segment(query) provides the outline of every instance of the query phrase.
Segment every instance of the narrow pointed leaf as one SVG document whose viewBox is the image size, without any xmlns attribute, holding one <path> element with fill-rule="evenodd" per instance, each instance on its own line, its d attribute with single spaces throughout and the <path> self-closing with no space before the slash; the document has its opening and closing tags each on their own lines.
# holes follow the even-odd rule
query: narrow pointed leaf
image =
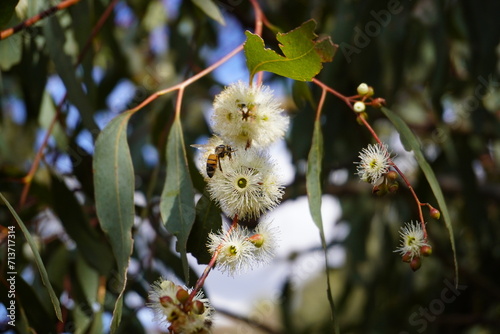
<svg viewBox="0 0 500 334">
<path fill-rule="evenodd" d="M 394 125 L 400 136 L 406 150 L 412 151 L 430 186 L 438 203 L 441 213 L 448 231 L 452 250 L 455 269 L 456 284 L 458 284 L 458 265 L 456 255 L 456 250 L 451 220 L 443 194 L 435 175 L 432 169 L 426 160 L 421 150 L 419 141 L 408 126 L 402 119 L 402 118 L 387 108 L 381 108 L 382 111 L 386 116 Z"/>
<path fill-rule="evenodd" d="M 221 229 L 222 223 L 221 210 L 210 198 L 209 193 L 204 193 L 198 201 L 196 205 L 196 219 L 189 237 L 187 245 L 187 249 L 197 260 L 199 264 L 208 264 L 211 258 L 211 256 L 206 246 L 206 242 L 208 239 L 209 232 L 215 232 Z"/>
<path fill-rule="evenodd" d="M 194 191 L 188 168 L 183 135 L 180 119 L 177 116 L 171 128 L 166 147 L 166 178 L 164 188 L 161 197 L 160 209 L 162 218 L 168 231 L 177 237 L 177 250 L 181 255 L 186 281 L 189 281 L 189 269 L 187 259 L 187 243 L 196 215 L 194 200 Z"/>
<path fill-rule="evenodd" d="M 19 0 L 4 0 L 0 2 L 0 29 L 3 29 L 8 24 L 11 19 L 11 18 L 15 11 L 15 7 L 17 6 Z"/>
<path fill-rule="evenodd" d="M 69 190 L 64 182 L 54 175 L 51 179 L 51 185 L 53 192 L 53 208 L 69 236 L 77 243 L 78 250 L 86 261 L 94 268 L 98 270 L 100 274 L 105 275 L 109 273 L 113 266 L 113 256 L 110 247 L 105 241 L 90 224 L 81 206 L 78 202 L 73 193 Z M 64 201 L 58 200 L 64 197 Z"/>
<path fill-rule="evenodd" d="M 323 153 L 323 138 L 320 121 L 316 120 L 314 124 L 314 129 L 312 143 L 308 158 L 308 167 L 306 177 L 306 183 L 309 206 L 310 212 L 314 222 L 317 226 L 319 230 L 325 259 L 325 267 L 327 279 L 327 297 L 330 305 L 333 327 L 333 333 L 338 334 L 339 330 L 332 293 L 328 267 L 327 248 L 321 213 L 322 192 L 321 185 L 321 177 Z"/>
<path fill-rule="evenodd" d="M 225 22 L 221 12 L 218 6 L 211 0 L 191 0 L 194 4 L 200 8 L 205 14 L 216 21 L 222 25 L 225 25 Z"/>
<path fill-rule="evenodd" d="M 108 237 L 117 263 L 117 267 L 115 292 L 123 293 L 126 282 L 126 275 L 133 242 L 131 232 L 134 221 L 134 173 L 126 134 L 128 121 L 132 113 L 126 112 L 113 119 L 99 135 L 95 145 L 94 166 L 93 164 L 96 208 L 101 227 Z M 115 331 L 121 317 L 121 306 L 116 302 L 111 331 Z"/>
<path fill-rule="evenodd" d="M 2 193 L 0 193 L 0 197 L 6 205 L 18 224 L 26 239 L 31 249 L 43 283 L 46 288 L 49 295 L 56 315 L 58 320 L 62 322 L 63 320 L 59 300 L 54 291 L 50 282 L 46 269 L 38 252 L 37 247 L 27 228 L 26 227 L 23 222 Z"/>
<path fill-rule="evenodd" d="M 280 48 L 284 55 L 283 56 L 270 49 L 266 48 L 264 42 L 260 36 L 246 31 L 247 39 L 244 46 L 247 64 L 252 79 L 255 74 L 260 71 L 266 71 L 301 81 L 310 81 L 321 71 L 323 62 L 328 62 L 332 61 L 337 47 L 329 37 L 318 38 L 314 31 L 317 23 L 313 20 L 309 20 L 297 28 L 287 33 L 278 33 L 276 37 L 280 43 Z"/>
<path fill-rule="evenodd" d="M 93 118 L 93 108 L 89 99 L 83 89 L 81 84 L 76 77 L 75 70 L 71 59 L 64 51 L 65 35 L 56 15 L 49 18 L 44 26 L 44 34 L 46 38 L 48 50 L 57 72 L 61 78 L 67 90 L 68 99 L 75 105 L 79 112 L 85 127 L 92 130 L 97 128 Z"/>
<path fill-rule="evenodd" d="M 323 224 L 321 214 L 321 202 L 322 198 L 321 181 L 321 176 L 323 152 L 323 139 L 320 122 L 317 119 L 315 122 L 312 143 L 308 158 L 308 166 L 306 178 L 307 194 L 308 196 L 310 212 L 314 222 L 320 230 L 320 233 L 323 233 Z"/>
</svg>

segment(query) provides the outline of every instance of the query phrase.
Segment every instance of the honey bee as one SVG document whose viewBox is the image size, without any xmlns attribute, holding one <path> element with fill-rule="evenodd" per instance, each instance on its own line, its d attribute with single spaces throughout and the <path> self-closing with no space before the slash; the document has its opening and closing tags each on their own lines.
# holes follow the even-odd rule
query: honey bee
<svg viewBox="0 0 500 334">
<path fill-rule="evenodd" d="M 231 159 L 231 153 L 235 152 L 235 150 L 233 150 L 231 146 L 227 145 L 219 145 L 215 148 L 214 153 L 213 153 L 209 155 L 207 159 L 206 166 L 207 175 L 211 178 L 212 178 L 218 165 L 219 168 L 222 173 L 223 169 L 222 171 L 221 161 L 220 160 L 224 158 L 226 155 Z"/>
<path fill-rule="evenodd" d="M 207 158 L 206 164 L 206 168 L 207 174 L 210 178 L 212 178 L 218 166 L 221 172 L 223 171 L 220 160 L 227 156 L 231 159 L 232 153 L 236 151 L 229 145 L 224 145 L 222 144 L 215 147 L 214 153 L 209 154 Z M 205 151 L 212 145 L 203 145 L 193 144 L 192 147 L 198 148 Z"/>
</svg>

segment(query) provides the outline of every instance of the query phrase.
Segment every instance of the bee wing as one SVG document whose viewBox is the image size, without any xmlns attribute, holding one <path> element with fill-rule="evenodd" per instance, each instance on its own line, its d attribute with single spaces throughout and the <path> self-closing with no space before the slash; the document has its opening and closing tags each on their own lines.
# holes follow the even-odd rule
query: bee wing
<svg viewBox="0 0 500 334">
<path fill-rule="evenodd" d="M 206 144 L 193 144 L 189 146 L 192 146 L 190 147 L 196 148 L 201 150 L 205 150 L 209 149 L 210 145 Z"/>
</svg>

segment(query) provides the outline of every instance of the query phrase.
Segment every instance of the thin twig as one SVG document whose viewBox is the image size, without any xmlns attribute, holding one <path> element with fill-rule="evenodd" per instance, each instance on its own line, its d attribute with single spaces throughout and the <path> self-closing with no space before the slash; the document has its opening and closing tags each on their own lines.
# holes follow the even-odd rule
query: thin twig
<svg viewBox="0 0 500 334">
<path fill-rule="evenodd" d="M 79 2 L 81 0 L 67 0 L 63 1 L 57 5 L 46 10 L 32 17 L 13 27 L 4 30 L 0 32 L 0 41 L 18 32 L 31 26 L 44 18 L 54 14 L 58 11 L 69 7 Z"/>
</svg>

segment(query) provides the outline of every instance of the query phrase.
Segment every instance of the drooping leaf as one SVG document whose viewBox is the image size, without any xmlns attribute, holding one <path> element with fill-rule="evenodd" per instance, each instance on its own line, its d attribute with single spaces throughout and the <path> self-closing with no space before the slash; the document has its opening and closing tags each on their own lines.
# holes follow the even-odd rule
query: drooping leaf
<svg viewBox="0 0 500 334">
<path fill-rule="evenodd" d="M 183 264 L 186 281 L 188 281 L 189 275 L 187 257 L 187 243 L 196 215 L 194 200 L 194 191 L 188 168 L 181 122 L 179 117 L 176 117 L 171 128 L 166 147 L 166 178 L 164 187 L 162 191 L 160 209 L 162 218 L 167 230 L 177 237 L 177 251 L 180 253 Z"/>
<path fill-rule="evenodd" d="M 54 210 L 61 221 L 68 235 L 75 241 L 78 246 L 78 250 L 86 261 L 93 267 L 98 270 L 100 274 L 105 275 L 109 273 L 112 268 L 113 259 L 113 255 L 106 241 L 92 228 L 83 211 L 81 206 L 76 199 L 73 193 L 69 190 L 64 182 L 57 177 L 53 175 L 51 182 L 53 197 L 53 204 Z M 64 197 L 64 201 L 59 200 Z"/>
<path fill-rule="evenodd" d="M 65 34 L 56 16 L 47 18 L 44 27 L 44 34 L 46 38 L 48 50 L 58 74 L 64 83 L 67 90 L 68 99 L 75 105 L 79 112 L 83 123 L 93 134 L 95 132 L 91 130 L 98 129 L 98 128 L 93 119 L 93 109 L 91 104 L 80 83 L 77 79 L 75 74 L 75 70 L 70 57 L 64 53 Z"/>
<path fill-rule="evenodd" d="M 14 12 L 16 7 L 19 0 L 2 0 L 0 3 L 0 29 L 3 29 L 5 25 L 9 22 Z"/>
<path fill-rule="evenodd" d="M 54 291 L 50 282 L 46 269 L 38 252 L 37 247 L 27 228 L 26 227 L 23 222 L 2 193 L 0 193 L 0 197 L 6 205 L 18 224 L 28 243 L 31 249 L 43 283 L 46 288 L 49 295 L 56 315 L 58 320 L 63 322 L 62 315 L 59 300 Z M 15 269 L 14 267 L 13 269 L 9 269 L 9 271 L 14 271 Z"/>
<path fill-rule="evenodd" d="M 126 112 L 114 118 L 98 136 L 95 146 L 94 163 L 93 162 L 96 209 L 101 227 L 108 237 L 117 263 L 117 267 L 115 292 L 120 292 L 120 297 L 125 288 L 127 270 L 133 242 L 131 232 L 134 221 L 134 187 L 135 183 L 133 167 L 126 135 L 127 125 L 132 112 Z M 111 332 L 115 332 L 121 317 L 121 306 L 116 302 L 114 311 Z"/>
<path fill-rule="evenodd" d="M 206 245 L 208 238 L 208 234 L 211 232 L 215 232 L 221 229 L 222 224 L 221 209 L 212 201 L 207 193 L 204 193 L 198 201 L 196 205 L 196 218 L 187 243 L 187 251 L 191 253 L 197 260 L 199 264 L 208 264 L 211 258 Z"/>
<path fill-rule="evenodd" d="M 18 35 L 14 35 L 4 40 L 0 40 L 0 55 L 1 53 L 0 62 L 0 69 L 4 71 L 8 71 L 13 66 L 17 64 L 21 61 L 22 55 L 22 38 Z"/>
<path fill-rule="evenodd" d="M 255 74 L 260 71 L 268 71 L 286 77 L 301 81 L 310 81 L 319 73 L 322 68 L 322 63 L 332 61 L 334 55 L 337 47 L 329 37 L 318 38 L 314 31 L 317 23 L 313 20 L 309 20 L 297 28 L 287 33 L 278 33 L 276 37 L 280 43 L 280 48 L 284 55 L 280 55 L 273 50 L 265 48 L 264 42 L 261 37 L 250 32 L 246 32 L 247 39 L 244 46 L 247 64 L 252 79 Z"/>
<path fill-rule="evenodd" d="M 320 122 L 316 119 L 314 126 L 313 139 L 308 158 L 308 166 L 306 178 L 307 194 L 308 196 L 310 212 L 314 222 L 320 230 L 320 233 L 323 233 L 323 225 L 321 213 L 321 203 L 322 197 L 321 180 L 321 176 L 323 153 L 323 139 Z"/>
<path fill-rule="evenodd" d="M 336 319 L 334 303 L 330 283 L 329 271 L 327 266 L 328 262 L 327 255 L 327 248 L 325 235 L 323 225 L 321 211 L 322 195 L 321 178 L 323 154 L 323 138 L 320 120 L 316 119 L 314 125 L 314 129 L 312 143 L 308 158 L 308 167 L 306 177 L 306 185 L 310 212 L 314 222 L 317 226 L 319 230 L 321 240 L 325 258 L 325 267 L 327 279 L 327 296 L 330 306 L 334 333 L 338 334 L 339 330 L 338 323 Z"/>
<path fill-rule="evenodd" d="M 402 118 L 389 109 L 383 107 L 381 110 L 393 124 L 400 135 L 403 143 L 406 150 L 412 151 L 430 186 L 438 203 L 441 213 L 448 231 L 452 250 L 455 269 L 456 284 L 458 284 L 458 265 L 456 255 L 456 250 L 451 220 L 443 194 L 435 175 L 432 169 L 426 160 L 421 150 L 419 141 L 408 126 L 402 119 Z"/>
<path fill-rule="evenodd" d="M 205 14 L 216 21 L 222 25 L 225 25 L 225 21 L 219 8 L 212 0 L 191 0 L 194 4 L 200 8 Z"/>
</svg>

